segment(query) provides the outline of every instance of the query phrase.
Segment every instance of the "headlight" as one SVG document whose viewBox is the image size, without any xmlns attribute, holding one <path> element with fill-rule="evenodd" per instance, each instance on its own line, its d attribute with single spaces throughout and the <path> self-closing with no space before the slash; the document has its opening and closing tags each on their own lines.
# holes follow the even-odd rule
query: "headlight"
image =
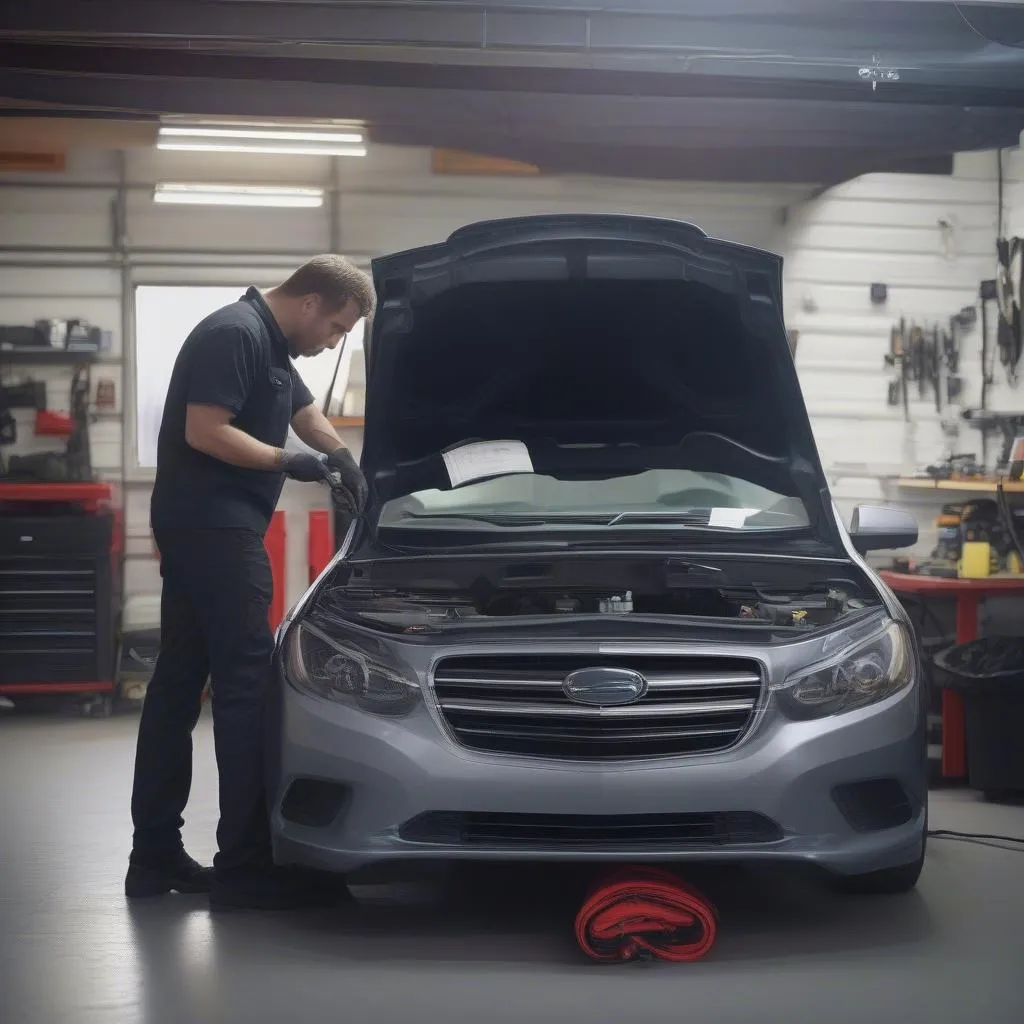
<svg viewBox="0 0 1024 1024">
<path fill-rule="evenodd" d="M 372 641 L 367 641 L 365 649 L 356 641 L 349 645 L 331 639 L 319 630 L 305 623 L 294 625 L 288 635 L 285 654 L 286 679 L 297 689 L 308 694 L 345 704 L 371 714 L 398 717 L 409 713 L 422 696 L 418 683 L 404 676 L 397 665 L 388 664 L 386 651 Z"/>
<path fill-rule="evenodd" d="M 890 621 L 880 630 L 865 640 L 857 640 L 828 659 L 790 675 L 776 692 L 781 706 L 787 715 L 796 719 L 812 719 L 854 710 L 881 701 L 912 684 L 914 672 L 907 633 L 900 624 Z"/>
</svg>

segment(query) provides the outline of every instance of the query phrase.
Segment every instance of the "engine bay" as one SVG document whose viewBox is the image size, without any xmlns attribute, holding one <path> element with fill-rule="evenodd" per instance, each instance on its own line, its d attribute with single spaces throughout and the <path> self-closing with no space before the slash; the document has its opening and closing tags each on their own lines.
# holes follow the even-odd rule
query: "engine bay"
<svg viewBox="0 0 1024 1024">
<path fill-rule="evenodd" d="M 878 604 L 877 595 L 855 576 L 854 566 L 839 576 L 822 573 L 820 564 L 810 562 L 780 567 L 749 561 L 697 565 L 680 559 L 643 560 L 608 558 L 572 558 L 543 563 L 515 561 L 481 563 L 474 559 L 395 559 L 338 565 L 317 596 L 317 609 L 329 616 L 355 620 L 386 631 L 413 632 L 440 630 L 466 624 L 522 618 L 562 619 L 611 616 L 730 620 L 798 631 L 819 628 Z"/>
<path fill-rule="evenodd" d="M 529 615 L 670 615 L 755 620 L 776 625 L 807 627 L 827 624 L 853 608 L 865 607 L 865 602 L 840 589 L 830 589 L 822 593 L 810 592 L 786 594 L 716 589 L 684 589 L 666 593 L 608 592 L 579 590 L 569 593 L 538 590 L 526 593 L 500 593 L 472 602 L 468 610 L 470 615 L 506 617 Z"/>
</svg>

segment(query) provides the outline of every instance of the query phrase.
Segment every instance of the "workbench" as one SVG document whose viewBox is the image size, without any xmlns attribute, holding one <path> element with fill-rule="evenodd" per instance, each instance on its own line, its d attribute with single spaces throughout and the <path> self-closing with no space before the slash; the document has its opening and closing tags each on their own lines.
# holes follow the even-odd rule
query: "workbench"
<svg viewBox="0 0 1024 1024">
<path fill-rule="evenodd" d="M 941 479 L 926 477 L 912 477 L 897 479 L 897 486 L 903 490 L 910 490 L 944 492 L 955 492 L 971 494 L 995 494 L 999 489 L 1000 481 L 993 477 L 957 477 Z M 1003 480 L 1002 488 L 1006 494 L 1024 494 L 1024 481 L 1012 480 Z"/>
<path fill-rule="evenodd" d="M 912 595 L 920 600 L 935 599 L 954 599 L 956 606 L 956 644 L 964 644 L 978 637 L 978 611 L 981 601 L 989 597 L 1024 595 L 1024 575 L 997 575 L 985 578 L 953 578 L 924 575 L 912 575 L 883 570 L 879 574 L 896 595 Z M 966 774 L 965 716 L 963 695 L 947 689 L 942 692 L 942 776 L 946 779 L 963 779 Z"/>
</svg>

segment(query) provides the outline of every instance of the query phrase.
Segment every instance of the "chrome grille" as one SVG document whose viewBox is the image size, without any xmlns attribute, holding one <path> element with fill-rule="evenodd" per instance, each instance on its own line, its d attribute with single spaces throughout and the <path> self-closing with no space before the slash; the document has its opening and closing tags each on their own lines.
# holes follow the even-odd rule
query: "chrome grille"
<svg viewBox="0 0 1024 1024">
<path fill-rule="evenodd" d="M 759 706 L 763 682 L 760 664 L 750 659 L 649 655 L 610 656 L 579 654 L 503 654 L 448 657 L 437 664 L 433 678 L 434 691 L 443 716 L 458 740 L 467 747 L 492 752 L 577 760 L 663 757 L 712 752 L 732 746 L 747 731 Z M 646 694 L 635 703 L 614 707 L 592 707 L 573 702 L 561 690 L 565 677 L 575 670 L 596 667 L 626 668 L 641 673 L 649 683 Z"/>
</svg>

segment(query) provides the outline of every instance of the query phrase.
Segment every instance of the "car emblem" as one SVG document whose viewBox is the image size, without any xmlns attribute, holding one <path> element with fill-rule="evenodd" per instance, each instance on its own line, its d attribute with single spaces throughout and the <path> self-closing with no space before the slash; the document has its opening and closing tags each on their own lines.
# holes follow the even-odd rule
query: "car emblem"
<svg viewBox="0 0 1024 1024">
<path fill-rule="evenodd" d="M 562 688 L 565 695 L 571 700 L 577 703 L 596 706 L 618 706 L 635 702 L 644 696 L 648 687 L 647 681 L 640 673 L 627 669 L 608 667 L 590 667 L 574 671 L 565 678 Z"/>
</svg>

